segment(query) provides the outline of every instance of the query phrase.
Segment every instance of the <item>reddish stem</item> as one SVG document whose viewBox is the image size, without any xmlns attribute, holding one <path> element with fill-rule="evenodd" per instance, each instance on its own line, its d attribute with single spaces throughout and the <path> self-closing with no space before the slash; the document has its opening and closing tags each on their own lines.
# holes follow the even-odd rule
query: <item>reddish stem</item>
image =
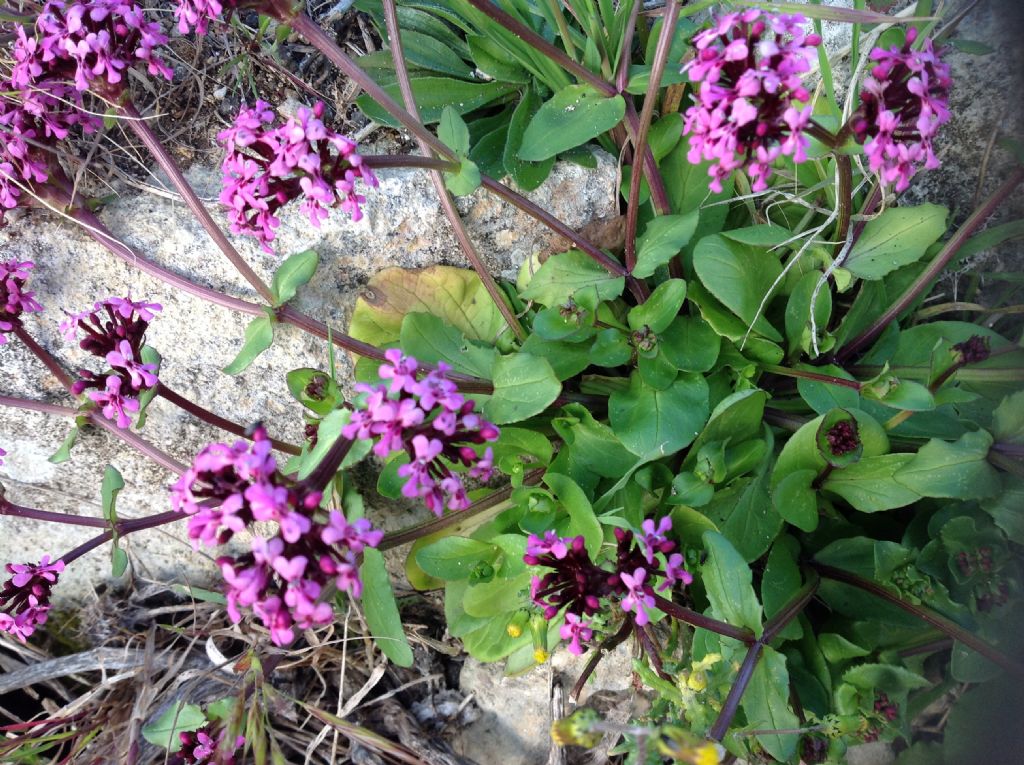
<svg viewBox="0 0 1024 765">
<path fill-rule="evenodd" d="M 158 382 L 156 393 L 168 401 L 201 420 L 240 437 L 252 440 L 252 436 L 248 428 L 218 415 L 188 399 L 171 389 L 164 382 Z M 301 455 L 301 448 L 289 443 L 270 438 L 273 447 L 283 452 L 294 455 Z"/>
<path fill-rule="evenodd" d="M 130 100 L 126 100 L 121 105 L 121 109 L 129 119 L 126 120 L 130 128 L 145 145 L 169 178 L 172 184 L 215 243 L 232 264 L 266 302 L 274 303 L 273 294 L 270 289 L 241 256 L 234 247 L 193 190 L 173 159 Z"/>
</svg>

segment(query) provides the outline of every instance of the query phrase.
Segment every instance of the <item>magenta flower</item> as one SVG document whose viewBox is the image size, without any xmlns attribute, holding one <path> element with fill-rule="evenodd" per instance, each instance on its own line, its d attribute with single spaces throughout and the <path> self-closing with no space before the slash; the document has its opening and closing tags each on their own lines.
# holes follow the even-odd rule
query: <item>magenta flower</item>
<svg viewBox="0 0 1024 765">
<path fill-rule="evenodd" d="M 675 553 L 667 558 L 665 573 L 665 578 L 663 582 L 657 589 L 660 592 L 670 588 L 680 582 L 685 585 L 690 585 L 693 581 L 693 577 L 691 573 L 684 568 L 684 556 L 679 553 Z"/>
<path fill-rule="evenodd" d="M 44 556 L 38 564 L 6 564 L 5 568 L 12 576 L 4 584 L 0 592 L 0 632 L 7 632 L 24 643 L 37 627 L 45 623 L 50 609 L 50 593 L 64 569 L 64 561 L 58 560 L 51 563 L 49 556 Z"/>
<path fill-rule="evenodd" d="M 115 421 L 119 428 L 129 428 L 131 424 L 130 414 L 137 413 L 140 409 L 140 403 L 138 399 L 122 394 L 122 379 L 114 374 L 106 378 L 106 384 L 104 389 L 100 391 L 91 391 L 87 394 L 89 398 L 100 406 L 103 414 L 107 419 Z"/>
<path fill-rule="evenodd" d="M 288 202 L 302 197 L 301 209 L 316 228 L 326 218 L 330 207 L 340 207 L 357 221 L 363 216 L 359 205 L 366 199 L 354 191 L 357 179 L 373 188 L 379 183 L 371 170 L 365 166 L 354 142 L 326 127 L 322 120 L 326 105 L 319 101 L 312 109 L 300 106 L 295 116 L 274 127 L 275 115 L 269 104 L 258 100 L 254 107 L 242 107 L 233 125 L 219 134 L 218 139 L 228 152 L 222 164 L 223 186 L 219 201 L 229 208 L 230 229 L 235 233 L 255 236 L 266 251 L 272 252 L 270 245 L 280 224 L 276 214 Z"/>
<path fill-rule="evenodd" d="M 144 64 L 150 74 L 172 79 L 173 72 L 154 51 L 168 41 L 159 24 L 146 21 L 142 7 L 128 0 L 71 0 L 47 0 L 37 18 L 35 36 L 19 35 L 14 46 L 15 65 L 12 69 L 11 80 L 18 89 L 49 89 L 52 84 L 63 81 L 74 83 L 75 90 L 82 92 L 90 90 L 109 96 L 119 94 L 125 70 L 139 63 Z"/>
<path fill-rule="evenodd" d="M 528 536 L 526 551 L 531 556 L 540 556 L 546 554 L 554 555 L 555 558 L 560 560 L 566 557 L 568 553 L 568 548 L 565 542 L 552 530 L 546 530 L 543 539 L 532 534 Z"/>
<path fill-rule="evenodd" d="M 212 765 L 216 762 L 220 765 L 238 765 L 239 761 L 233 756 L 245 743 L 244 736 L 237 736 L 229 749 L 225 744 L 226 728 L 220 727 L 218 722 L 210 722 L 193 732 L 180 732 L 179 737 L 182 745 L 180 750 L 170 758 L 171 765 Z"/>
<path fill-rule="evenodd" d="M 651 519 L 641 524 L 647 536 L 637 539 L 633 532 L 619 528 L 614 530 L 617 542 L 615 554 L 605 565 L 599 565 L 590 558 L 582 536 L 563 539 L 549 529 L 543 537 L 529 535 L 524 560 L 528 565 L 549 568 L 548 574 L 533 577 L 530 588 L 531 600 L 542 609 L 546 619 L 551 620 L 564 610 L 566 619 L 560 630 L 562 638 L 570 641 L 569 651 L 578 654 L 582 652 L 580 641 L 590 641 L 593 628 L 588 618 L 600 613 L 604 601 L 617 601 L 635 628 L 641 628 L 649 622 L 648 609 L 656 605 L 652 583 L 663 577 L 662 591 L 680 582 L 690 584 L 693 578 L 683 567 L 683 555 L 672 552 L 677 545 L 663 536 L 672 527 L 665 517 L 657 522 Z M 646 557 L 652 550 L 650 563 Z"/>
<path fill-rule="evenodd" d="M 709 170 L 711 191 L 721 192 L 723 182 L 734 170 L 745 168 L 753 181 L 752 190 L 763 191 L 772 172 L 771 165 L 781 156 L 791 157 L 797 163 L 805 161 L 809 139 L 803 134 L 811 119 L 811 105 L 800 106 L 811 98 L 802 83 L 802 76 L 810 70 L 821 37 L 805 32 L 806 19 L 800 15 L 772 15 L 753 9 L 725 15 L 717 19 L 713 27 L 697 34 L 694 39 L 697 56 L 683 67 L 691 82 L 699 83 L 692 107 L 686 111 L 683 132 L 690 136 L 689 162 L 696 164 L 704 160 L 714 161 Z"/>
<path fill-rule="evenodd" d="M 181 0 L 175 9 L 174 15 L 177 20 L 177 28 L 181 34 L 187 34 L 194 29 L 197 35 L 203 36 L 207 33 L 209 22 L 220 19 L 224 9 L 222 4 L 216 0 Z M 236 3 L 228 1 L 228 6 L 233 7 Z"/>
<path fill-rule="evenodd" d="M 347 439 L 377 438 L 373 452 L 383 458 L 404 449 L 410 461 L 398 468 L 398 476 L 407 479 L 401 490 L 405 497 L 421 499 L 430 510 L 440 517 L 446 508 L 460 511 L 470 505 L 462 478 L 451 469 L 461 465 L 473 479 L 488 480 L 493 472 L 493 450 L 488 446 L 481 456 L 474 447 L 498 439 L 499 429 L 475 413 L 473 400 L 465 400 L 445 374 L 449 368 L 442 363 L 418 381 L 415 376 L 418 366 L 416 360 L 394 349 L 386 352 L 387 363 L 381 365 L 379 372 L 381 379 L 390 380 L 390 386 L 357 384 L 356 390 L 366 395 L 365 403 L 353 413 L 341 434 Z"/>
<path fill-rule="evenodd" d="M 645 625 L 650 619 L 647 609 L 654 607 L 655 602 L 650 585 L 644 583 L 649 573 L 643 568 L 637 567 L 632 574 L 623 572 L 618 575 L 627 591 L 621 602 L 622 610 L 634 612 L 634 622 L 639 626 Z"/>
<path fill-rule="evenodd" d="M 78 329 L 85 333 L 78 346 L 96 356 L 103 358 L 109 366 L 109 371 L 97 374 L 85 369 L 79 370 L 79 379 L 72 385 L 72 391 L 76 396 L 88 391 L 88 397 L 102 408 L 104 416 L 116 422 L 119 428 L 128 428 L 131 424 L 131 415 L 140 411 L 139 394 L 159 383 L 156 364 L 141 363 L 141 355 L 149 322 L 162 307 L 158 304 L 143 301 L 135 302 L 129 298 L 112 297 L 94 304 L 93 310 L 69 315 L 61 325 L 63 336 L 70 341 L 76 340 Z"/>
<path fill-rule="evenodd" d="M 584 654 L 584 649 L 580 641 L 588 642 L 592 639 L 593 631 L 590 627 L 588 621 L 573 613 L 567 613 L 563 624 L 560 628 L 559 634 L 562 639 L 571 641 L 567 649 L 573 654 L 578 656 Z"/>
<path fill-rule="evenodd" d="M 236 622 L 241 621 L 243 608 L 250 608 L 269 630 L 272 642 L 284 646 L 296 638 L 296 631 L 329 624 L 334 617 L 328 594 L 335 588 L 358 598 L 361 594 L 357 557 L 367 547 L 376 547 L 384 536 L 364 519 L 346 520 L 341 512 L 332 509 L 325 519 L 319 509 L 321 494 L 289 482 L 279 471 L 264 429 L 258 428 L 251 442 L 239 440 L 233 446 L 217 443 L 205 447 L 171 490 L 171 507 L 190 516 L 188 530 L 194 546 L 224 544 L 257 521 L 276 522 L 279 532 L 269 539 L 255 536 L 249 552 L 236 558 L 225 556 L 217 559 L 225 582 L 228 615 Z"/>
<path fill-rule="evenodd" d="M 672 522 L 670 516 L 663 516 L 656 525 L 653 519 L 645 519 L 641 526 L 643 533 L 636 541 L 644 551 L 645 558 L 648 564 L 653 564 L 656 552 L 669 552 L 675 547 L 675 543 L 667 539 L 666 534 L 672 529 Z"/>
<path fill-rule="evenodd" d="M 4 449 L 0 448 L 0 465 L 1 467 L 4 463 L 4 462 L 2 458 L 7 455 L 7 453 Z"/>
<path fill-rule="evenodd" d="M 884 184 L 894 183 L 897 193 L 906 190 L 912 175 L 922 166 L 928 169 L 938 168 L 941 164 L 935 155 L 932 142 L 941 126 L 949 121 L 948 94 L 951 83 L 949 66 L 942 62 L 929 38 L 918 51 L 911 48 L 917 37 L 917 30 L 912 28 L 907 31 L 905 45 L 884 50 L 878 47 L 871 51 L 871 60 L 878 62 L 863 81 L 860 94 L 861 103 L 851 122 L 855 138 L 862 144 L 871 170 L 879 174 Z"/>
<path fill-rule="evenodd" d="M 7 342 L 6 334 L 13 331 L 16 326 L 21 324 L 21 314 L 42 311 L 42 307 L 34 298 L 35 293 L 26 289 L 26 283 L 34 266 L 33 262 L 12 260 L 5 263 L 0 261 L 0 346 Z"/>
</svg>

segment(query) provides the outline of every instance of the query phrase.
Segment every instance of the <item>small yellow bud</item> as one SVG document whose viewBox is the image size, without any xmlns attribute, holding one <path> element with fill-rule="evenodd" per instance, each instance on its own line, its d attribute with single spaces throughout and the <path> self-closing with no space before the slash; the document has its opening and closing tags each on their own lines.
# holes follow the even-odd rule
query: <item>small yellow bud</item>
<svg viewBox="0 0 1024 765">
<path fill-rule="evenodd" d="M 547 661 L 549 657 L 549 653 L 545 649 L 541 648 L 536 648 L 533 653 L 533 657 L 535 661 L 539 664 L 543 664 Z"/>
<path fill-rule="evenodd" d="M 600 718 L 596 711 L 586 707 L 582 707 L 567 717 L 554 721 L 551 727 L 551 736 L 553 741 L 560 746 L 575 745 L 590 748 L 597 746 L 602 738 L 602 734 L 599 728 Z"/>
<path fill-rule="evenodd" d="M 515 639 L 520 637 L 523 633 L 522 627 L 511 621 L 506 628 L 507 635 L 511 638 Z"/>
</svg>

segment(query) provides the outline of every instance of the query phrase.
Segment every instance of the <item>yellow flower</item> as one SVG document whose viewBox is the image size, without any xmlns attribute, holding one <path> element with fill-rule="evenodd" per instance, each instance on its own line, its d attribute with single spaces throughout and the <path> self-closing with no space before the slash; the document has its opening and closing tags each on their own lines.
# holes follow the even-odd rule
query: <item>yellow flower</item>
<svg viewBox="0 0 1024 765">
<path fill-rule="evenodd" d="M 686 680 L 686 685 L 691 691 L 700 692 L 705 690 L 708 684 L 707 673 L 706 671 L 723 659 L 719 653 L 712 653 L 707 655 L 699 661 L 693 662 L 691 666 L 691 670 Z"/>
</svg>

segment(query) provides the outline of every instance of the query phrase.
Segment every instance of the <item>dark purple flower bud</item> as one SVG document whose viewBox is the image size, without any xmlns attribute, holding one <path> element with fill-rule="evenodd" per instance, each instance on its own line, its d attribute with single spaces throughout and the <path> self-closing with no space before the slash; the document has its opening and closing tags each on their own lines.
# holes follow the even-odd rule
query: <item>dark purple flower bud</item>
<svg viewBox="0 0 1024 765">
<path fill-rule="evenodd" d="M 828 430 L 826 436 L 829 449 L 834 456 L 840 456 L 850 453 L 857 449 L 860 443 L 856 420 L 850 419 L 839 421 Z"/>
<path fill-rule="evenodd" d="M 38 312 L 43 310 L 41 305 L 33 298 L 35 293 L 25 288 L 30 272 L 34 265 L 31 261 L 13 261 L 0 262 L 0 346 L 7 342 L 6 334 L 12 331 L 23 313 Z"/>
<path fill-rule="evenodd" d="M 960 364 L 964 365 L 978 363 L 987 359 L 990 354 L 989 338 L 978 335 L 974 335 L 964 341 L 953 345 L 953 349 L 960 355 Z"/>
<path fill-rule="evenodd" d="M 5 568 L 12 576 L 4 584 L 0 592 L 0 631 L 11 634 L 23 643 L 32 635 L 36 628 L 46 622 L 50 606 L 51 589 L 57 582 L 60 574 L 64 569 L 64 563 L 61 559 L 51 562 L 49 556 L 44 556 L 38 564 L 6 564 Z"/>
</svg>

